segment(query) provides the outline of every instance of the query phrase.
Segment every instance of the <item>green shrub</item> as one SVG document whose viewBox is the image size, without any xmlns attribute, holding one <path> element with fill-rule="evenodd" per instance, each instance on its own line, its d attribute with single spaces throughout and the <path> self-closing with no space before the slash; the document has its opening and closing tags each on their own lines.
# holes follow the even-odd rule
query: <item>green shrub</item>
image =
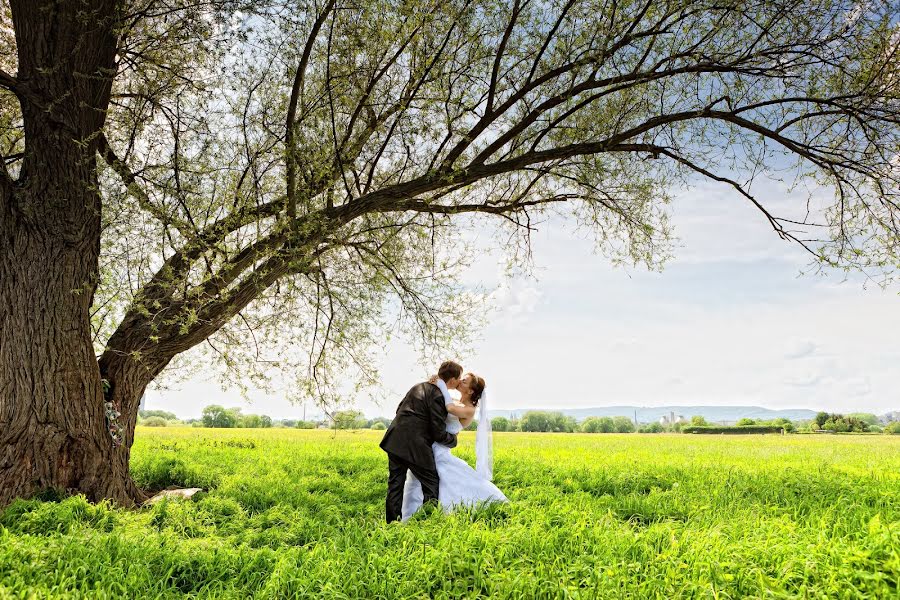
<svg viewBox="0 0 900 600">
<path fill-rule="evenodd" d="M 141 421 L 141 425 L 149 427 L 165 427 L 169 424 L 167 422 L 164 418 L 157 416 L 151 416 Z"/>
<path fill-rule="evenodd" d="M 662 424 L 658 422 L 647 424 L 640 427 L 639 433 L 661 433 L 665 431 L 665 429 Z"/>
<path fill-rule="evenodd" d="M 697 434 L 766 434 L 781 433 L 782 428 L 777 426 L 761 426 L 756 425 L 752 426 L 691 426 L 682 428 L 682 433 Z"/>
</svg>

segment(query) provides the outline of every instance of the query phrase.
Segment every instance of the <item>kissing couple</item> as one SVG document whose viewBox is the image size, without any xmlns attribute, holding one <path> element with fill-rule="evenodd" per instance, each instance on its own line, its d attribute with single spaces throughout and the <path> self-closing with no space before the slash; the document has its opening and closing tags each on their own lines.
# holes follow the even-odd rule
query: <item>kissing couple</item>
<svg viewBox="0 0 900 600">
<path fill-rule="evenodd" d="M 485 380 L 471 373 L 462 376 L 463 370 L 459 364 L 448 360 L 440 366 L 436 377 L 412 387 L 398 407 L 395 417 L 379 445 L 388 455 L 389 474 L 386 504 L 387 523 L 410 518 L 424 503 L 438 503 L 447 513 L 459 506 L 473 506 L 490 502 L 506 502 L 507 498 L 491 481 L 493 477 L 492 437 L 490 419 L 486 410 Z M 478 410 L 476 440 L 476 469 L 449 451 L 457 445 L 457 434 L 472 422 Z M 460 392 L 460 401 L 454 400 L 449 393 L 451 389 Z"/>
</svg>

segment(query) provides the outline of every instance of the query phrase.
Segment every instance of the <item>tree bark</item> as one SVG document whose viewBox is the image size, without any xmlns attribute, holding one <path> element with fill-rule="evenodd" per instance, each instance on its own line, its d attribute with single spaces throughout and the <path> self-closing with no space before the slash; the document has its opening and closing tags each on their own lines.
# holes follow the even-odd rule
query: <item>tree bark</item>
<svg viewBox="0 0 900 600">
<path fill-rule="evenodd" d="M 127 446 L 115 445 L 108 429 L 99 367 L 93 350 L 90 328 L 90 308 L 98 277 L 101 201 L 98 193 L 95 157 L 97 132 L 102 128 L 109 99 L 117 40 L 113 29 L 119 4 L 112 0 L 58 0 L 42 2 L 11 2 L 19 59 L 16 89 L 24 121 L 26 148 L 18 180 L 4 187 L 0 211 L 0 504 L 50 488 L 84 493 L 90 500 L 111 499 L 127 505 L 142 497 L 129 477 Z"/>
<path fill-rule="evenodd" d="M 134 440 L 134 434 L 139 408 L 140 400 L 149 384 L 161 373 L 178 351 L 173 351 L 164 357 L 159 353 L 148 350 L 146 340 L 149 335 L 143 328 L 137 327 L 133 330 L 118 330 L 111 340 L 99 361 L 100 376 L 109 383 L 107 398 L 121 414 L 120 424 L 123 428 L 124 446 L 129 453 Z M 126 348 L 132 348 L 136 355 Z"/>
<path fill-rule="evenodd" d="M 89 192 L 67 194 L 79 200 L 80 212 L 72 206 L 71 222 L 78 224 L 80 236 L 67 239 L 66 232 L 40 227 L 10 209 L 3 214 L 0 232 L 4 244 L 0 256 L 0 507 L 13 499 L 48 487 L 82 492 L 92 499 L 112 498 L 127 505 L 140 497 L 128 474 L 128 446 L 116 447 L 108 431 L 99 367 L 93 351 L 88 314 L 97 276 L 99 228 L 98 201 Z M 59 198 L 63 190 L 86 189 L 78 183 L 60 182 L 46 176 L 14 194 L 11 207 L 46 205 L 48 199 Z M 50 169 L 46 172 L 65 173 L 66 169 Z"/>
</svg>

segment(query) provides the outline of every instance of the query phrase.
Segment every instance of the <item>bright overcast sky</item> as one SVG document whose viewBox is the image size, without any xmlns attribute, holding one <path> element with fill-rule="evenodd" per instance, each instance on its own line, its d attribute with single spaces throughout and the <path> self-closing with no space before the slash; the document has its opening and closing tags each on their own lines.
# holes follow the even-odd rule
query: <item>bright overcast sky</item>
<svg viewBox="0 0 900 600">
<path fill-rule="evenodd" d="M 900 409 L 900 302 L 896 287 L 885 291 L 858 278 L 842 282 L 841 274 L 797 276 L 809 260 L 801 247 L 779 240 L 760 213 L 723 186 L 702 185 L 678 196 L 671 209 L 680 247 L 662 273 L 611 267 L 606 259 L 591 252 L 593 244 L 559 222 L 544 223 L 533 239 L 537 279 L 513 280 L 495 293 L 501 308 L 493 317 L 471 356 L 459 357 L 463 365 L 486 378 L 493 407 L 506 409 L 585 407 L 611 405 L 754 405 L 775 408 L 801 408 L 882 413 Z M 170 410 L 182 417 L 198 417 L 205 405 L 215 403 L 282 418 L 300 418 L 304 408 L 261 393 L 252 393 L 253 403 L 248 406 L 235 391 L 221 391 L 216 382 L 197 379 L 174 390 L 148 390 L 147 407 Z M 390 415 L 407 389 L 437 367 L 419 365 L 414 351 L 395 341 L 385 353 L 382 374 L 384 384 L 394 398 L 381 407 L 363 398 L 356 405 L 369 416 Z M 774 207 L 805 205 L 804 196 L 791 194 L 780 185 L 770 184 L 754 189 Z M 481 259 L 468 276 L 490 288 L 500 284 L 498 256 Z M 309 406 L 307 417 L 320 412 Z"/>
</svg>

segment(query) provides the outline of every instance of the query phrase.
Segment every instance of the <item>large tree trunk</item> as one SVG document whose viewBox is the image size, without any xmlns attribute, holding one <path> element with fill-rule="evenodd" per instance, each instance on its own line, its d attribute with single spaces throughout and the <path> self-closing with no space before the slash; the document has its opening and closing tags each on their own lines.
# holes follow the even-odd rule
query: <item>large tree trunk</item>
<svg viewBox="0 0 900 600">
<path fill-rule="evenodd" d="M 109 99 L 117 41 L 114 28 L 119 3 L 113 0 L 48 0 L 44 2 L 11 1 L 19 58 L 16 92 L 20 102 L 25 129 L 26 150 L 17 182 L 5 180 L 0 196 L 0 507 L 15 498 L 49 488 L 81 492 L 93 500 L 109 498 L 129 505 L 141 496 L 128 475 L 128 446 L 115 444 L 108 430 L 100 372 L 91 341 L 90 308 L 98 274 L 101 205 L 96 176 L 96 133 L 102 128 Z"/>
<path fill-rule="evenodd" d="M 109 498 L 128 504 L 137 496 L 129 477 L 127 446 L 116 447 L 108 431 L 99 371 L 90 338 L 89 310 L 97 269 L 98 246 L 90 240 L 100 223 L 87 224 L 84 238 L 71 244 L 50 232 L 36 230 L 7 211 L 0 226 L 3 244 L 0 266 L 0 506 L 15 498 L 48 488 L 82 492 L 94 500 Z M 43 197 L 53 193 L 41 184 L 40 189 L 22 191 L 15 199 L 17 204 L 40 201 L 31 194 Z"/>
</svg>

